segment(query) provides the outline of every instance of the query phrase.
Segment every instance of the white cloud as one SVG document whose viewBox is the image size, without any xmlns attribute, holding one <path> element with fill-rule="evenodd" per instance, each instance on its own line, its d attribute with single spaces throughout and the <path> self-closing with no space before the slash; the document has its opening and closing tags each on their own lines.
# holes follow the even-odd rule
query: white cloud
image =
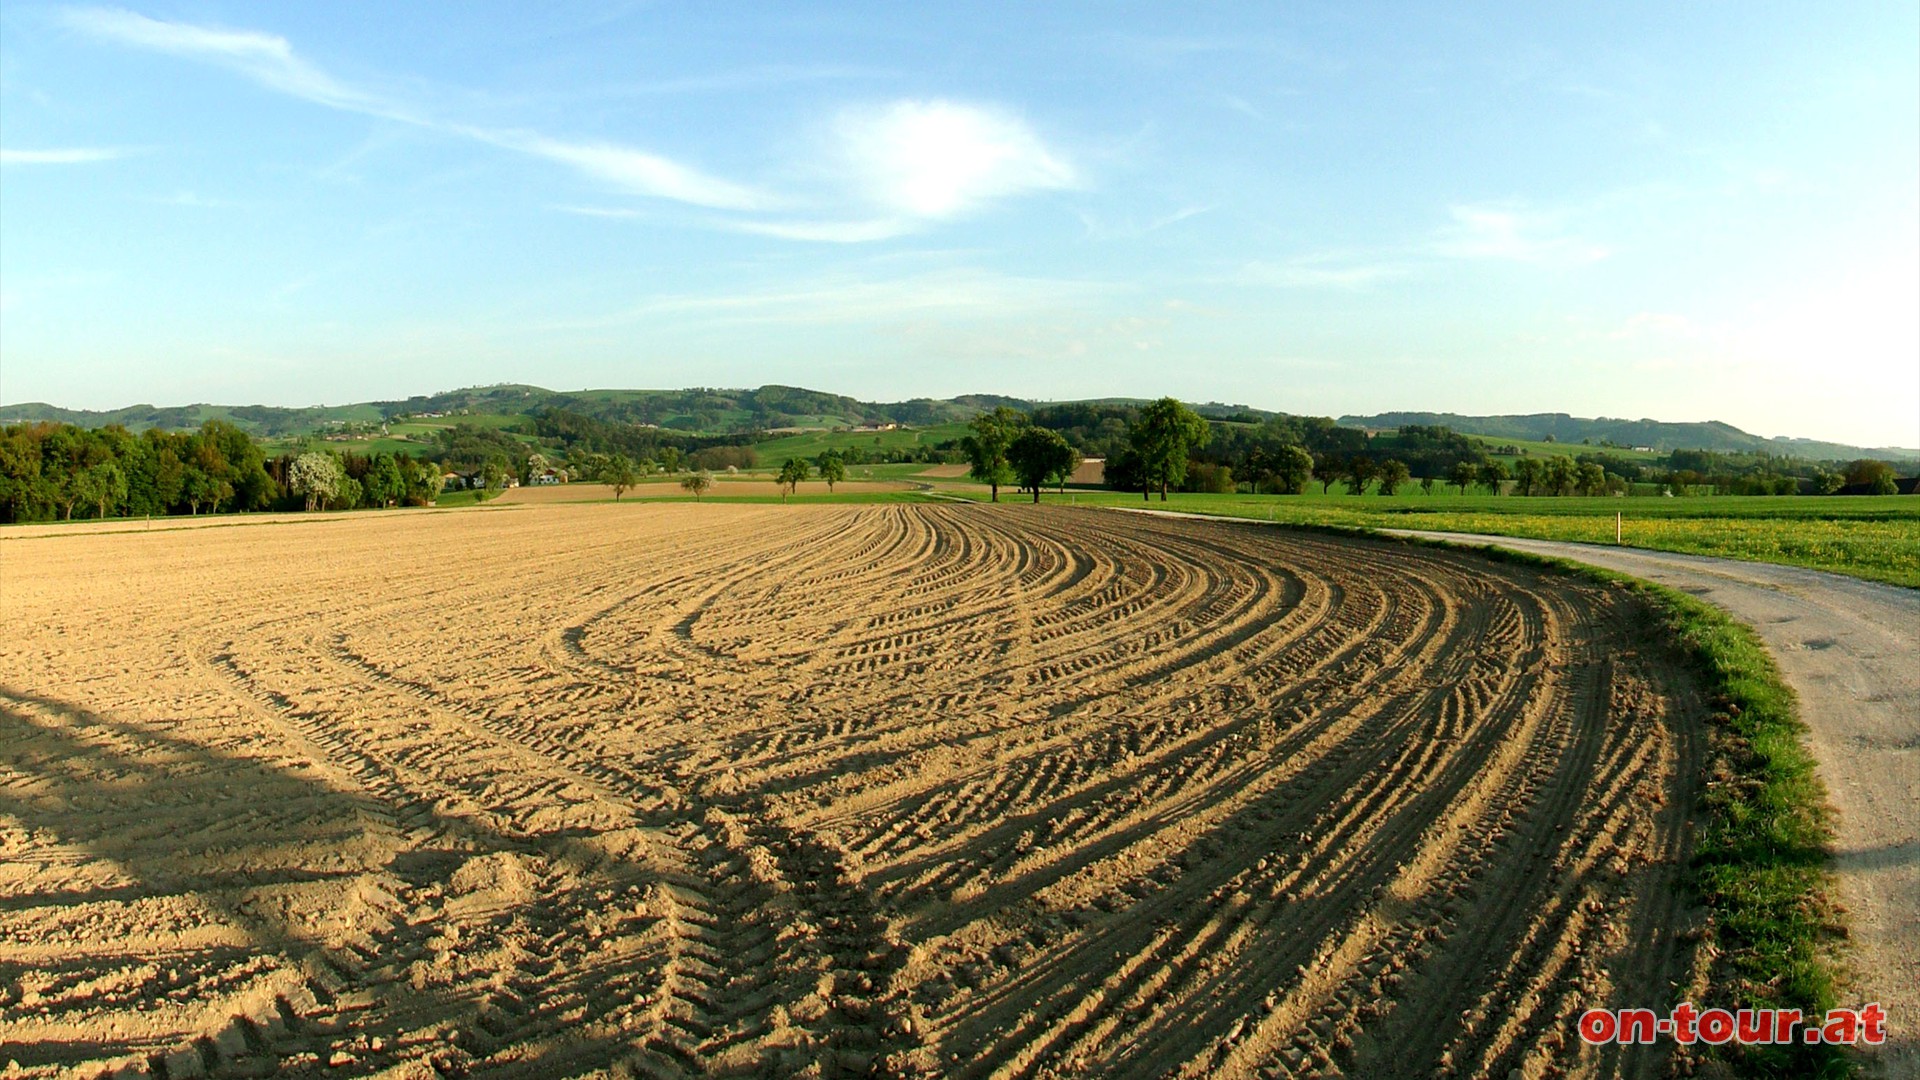
<svg viewBox="0 0 1920 1080">
<path fill-rule="evenodd" d="M 83 32 L 137 48 L 214 62 L 235 70 L 271 88 L 318 104 L 410 120 L 416 119 L 408 112 L 340 82 L 295 54 L 286 38 L 258 31 L 232 30 L 158 20 L 122 9 L 84 8 L 62 12 L 63 22 Z"/>
<path fill-rule="evenodd" d="M 126 156 L 126 151 L 112 148 L 69 148 L 29 150 L 0 148 L 0 165 L 55 165 L 92 163 L 113 160 Z"/>
<path fill-rule="evenodd" d="M 827 151 L 832 170 L 867 204 L 866 212 L 825 220 L 758 221 L 720 220 L 717 227 L 792 240 L 845 243 L 875 241 L 914 232 L 926 222 L 956 217 L 995 199 L 1033 191 L 1072 188 L 1080 182 L 1075 169 L 1016 116 L 989 108 L 937 100 L 905 101 L 839 115 Z M 300 55 L 286 38 L 274 34 L 159 20 L 119 8 L 76 8 L 61 13 L 65 24 L 90 36 L 134 48 L 183 57 L 233 71 L 269 89 L 322 106 L 372 116 L 456 136 L 560 164 L 615 190 L 721 211 L 765 212 L 794 204 L 759 188 L 722 178 L 654 152 L 609 141 L 569 139 L 534 131 L 504 129 L 447 120 L 416 104 L 343 81 Z M 19 163 L 41 163 L 52 158 L 22 156 Z"/>
<path fill-rule="evenodd" d="M 961 214 L 989 200 L 1030 191 L 1073 188 L 1080 181 L 1072 165 L 1045 145 L 1022 119 L 994 110 L 944 101 L 899 101 L 878 109 L 851 110 L 842 114 L 835 126 L 842 154 L 856 181 L 870 199 L 894 213 L 923 218 L 944 218 Z"/>
<path fill-rule="evenodd" d="M 1564 232 L 1556 216 L 1507 206 L 1482 204 L 1450 207 L 1451 224 L 1441 229 L 1433 250 L 1450 258 L 1503 260 L 1545 265 L 1585 265 L 1608 257 L 1610 249 Z"/>
<path fill-rule="evenodd" d="M 262 32 L 224 29 L 157 20 L 119 9 L 86 8 L 64 11 L 64 22 L 85 33 L 132 47 L 195 59 L 230 69 L 270 89 L 317 104 L 453 134 L 565 165 L 624 191 L 718 209 L 762 209 L 775 201 L 745 186 L 717 178 L 654 153 L 607 142 L 570 141 L 532 132 L 496 130 L 441 121 L 414 107 L 342 82 L 297 54 L 285 38 Z"/>
<path fill-rule="evenodd" d="M 1099 240 L 1136 239 L 1161 229 L 1210 212 L 1214 207 L 1205 205 L 1190 205 L 1141 224 L 1130 217 L 1123 221 L 1115 222 L 1105 220 L 1089 212 L 1081 211 L 1078 215 L 1089 239 Z"/>
<path fill-rule="evenodd" d="M 658 155 L 612 143 L 567 141 L 529 132 L 501 131 L 456 126 L 448 129 L 489 144 L 558 162 L 628 192 L 658 197 L 716 209 L 757 210 L 777 205 L 777 200 L 754 189 L 712 176 Z"/>
<path fill-rule="evenodd" d="M 734 223 L 732 227 L 743 232 L 792 240 L 834 243 L 862 243 L 894 238 L 916 231 L 913 223 L 895 218 L 881 218 L 865 220 L 805 222 L 764 222 L 746 221 Z"/>
</svg>

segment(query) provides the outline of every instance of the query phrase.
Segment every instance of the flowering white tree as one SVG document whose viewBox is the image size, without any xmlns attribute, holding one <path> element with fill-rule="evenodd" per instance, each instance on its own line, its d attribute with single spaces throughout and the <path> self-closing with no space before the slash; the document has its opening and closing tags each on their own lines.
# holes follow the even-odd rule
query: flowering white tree
<svg viewBox="0 0 1920 1080">
<path fill-rule="evenodd" d="M 295 494 L 304 496 L 306 510 L 311 511 L 338 496 L 344 474 L 339 464 L 330 454 L 311 452 L 300 455 L 290 466 L 288 472 L 289 487 Z"/>
</svg>

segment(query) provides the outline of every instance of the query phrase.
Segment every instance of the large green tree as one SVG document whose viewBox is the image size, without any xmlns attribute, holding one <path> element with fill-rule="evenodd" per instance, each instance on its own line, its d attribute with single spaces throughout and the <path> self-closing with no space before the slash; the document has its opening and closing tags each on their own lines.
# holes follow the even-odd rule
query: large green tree
<svg viewBox="0 0 1920 1080">
<path fill-rule="evenodd" d="M 990 485 L 991 501 L 998 502 L 998 487 L 1013 481 L 1013 476 L 1007 454 L 1009 447 L 1027 423 L 1026 416 L 1006 406 L 999 406 L 989 412 L 976 417 L 970 422 L 970 433 L 962 439 L 962 447 L 968 459 L 970 477 Z"/>
<path fill-rule="evenodd" d="M 1041 489 L 1050 479 L 1070 474 L 1074 466 L 1075 452 L 1062 435 L 1050 429 L 1029 426 L 1013 440 L 1007 451 L 1007 460 L 1021 490 L 1031 492 L 1035 503 L 1039 502 Z"/>
<path fill-rule="evenodd" d="M 1204 419 L 1175 398 L 1163 397 L 1142 408 L 1129 429 L 1129 444 L 1140 459 L 1148 486 L 1159 490 L 1162 501 L 1166 501 L 1168 491 L 1185 479 L 1189 451 L 1206 445 L 1211 435 L 1210 427 Z M 1143 499 L 1149 491 L 1143 488 Z"/>
<path fill-rule="evenodd" d="M 1344 464 L 1331 454 L 1323 454 L 1315 457 L 1311 473 L 1312 477 L 1323 485 L 1323 495 L 1329 494 L 1332 483 L 1340 480 L 1345 473 Z"/>
<path fill-rule="evenodd" d="M 1500 461 L 1490 459 L 1477 466 L 1477 482 L 1493 495 L 1499 495 L 1504 481 L 1509 478 L 1508 470 Z"/>
<path fill-rule="evenodd" d="M 398 464 L 391 454 L 379 454 L 374 456 L 369 471 L 362 479 L 363 493 L 367 505 L 377 508 L 384 508 L 402 501 L 406 494 L 406 483 Z"/>
<path fill-rule="evenodd" d="M 1601 465 L 1591 462 L 1583 462 L 1576 467 L 1575 482 L 1576 489 L 1581 495 L 1594 496 L 1605 493 L 1607 476 Z"/>
<path fill-rule="evenodd" d="M 638 481 L 638 469 L 635 462 L 624 454 L 615 454 L 601 467 L 600 476 L 602 482 L 613 488 L 618 502 L 625 491 L 635 486 Z"/>
<path fill-rule="evenodd" d="M 1578 469 L 1573 459 L 1564 455 L 1555 455 L 1544 464 L 1542 478 L 1548 494 L 1555 496 L 1566 496 L 1572 494 L 1578 479 Z"/>
<path fill-rule="evenodd" d="M 783 463 L 777 478 L 782 490 L 783 503 L 797 490 L 797 486 L 808 478 L 810 470 L 806 460 L 799 458 L 789 458 Z"/>
<path fill-rule="evenodd" d="M 1463 459 L 1458 461 L 1449 469 L 1448 482 L 1458 488 L 1462 496 L 1466 495 L 1467 488 L 1477 482 L 1478 476 L 1478 471 L 1474 464 L 1470 461 Z"/>
<path fill-rule="evenodd" d="M 1515 461 L 1513 468 L 1513 477 L 1516 482 L 1516 493 L 1523 496 L 1530 496 L 1536 493 L 1543 480 L 1544 467 L 1537 459 L 1523 457 Z"/>
<path fill-rule="evenodd" d="M 1385 496 L 1395 495 L 1398 487 L 1410 478 L 1410 469 L 1405 463 L 1395 459 L 1388 459 L 1380 464 L 1378 494 Z"/>
<path fill-rule="evenodd" d="M 1371 481 L 1378 473 L 1378 468 L 1373 460 L 1363 455 L 1355 455 L 1347 461 L 1345 482 L 1350 495 L 1362 495 Z"/>
<path fill-rule="evenodd" d="M 846 476 L 845 462 L 841 454 L 834 450 L 828 450 L 821 453 L 815 461 L 821 478 L 827 485 L 831 495 L 836 484 L 845 480 Z"/>
<path fill-rule="evenodd" d="M 1269 455 L 1269 465 L 1272 482 L 1278 493 L 1287 494 L 1299 494 L 1313 474 L 1314 462 L 1311 454 L 1299 445 L 1286 445 L 1279 448 Z"/>
</svg>

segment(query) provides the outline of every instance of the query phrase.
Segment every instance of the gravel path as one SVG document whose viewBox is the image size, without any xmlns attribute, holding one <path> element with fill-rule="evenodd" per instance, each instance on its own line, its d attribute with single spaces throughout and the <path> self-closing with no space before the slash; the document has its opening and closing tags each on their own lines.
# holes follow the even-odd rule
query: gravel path
<svg viewBox="0 0 1920 1080">
<path fill-rule="evenodd" d="M 1920 591 L 1793 567 L 1596 545 L 1437 532 L 1387 530 L 1398 534 L 1468 544 L 1493 544 L 1517 550 L 1566 558 L 1630 574 L 1700 596 L 1754 627 L 1772 651 L 1787 681 L 1799 693 L 1821 775 L 1839 812 L 1836 865 L 1842 902 L 1851 916 L 1853 978 L 1848 998 L 1881 1002 L 1890 1014 L 1890 1040 L 1878 1063 L 1884 1077 L 1920 1077 Z"/>
</svg>

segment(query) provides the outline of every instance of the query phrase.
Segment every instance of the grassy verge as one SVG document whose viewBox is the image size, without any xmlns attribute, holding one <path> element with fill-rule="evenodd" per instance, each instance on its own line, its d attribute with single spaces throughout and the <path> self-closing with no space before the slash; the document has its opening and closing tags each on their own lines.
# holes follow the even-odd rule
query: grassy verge
<svg viewBox="0 0 1920 1080">
<path fill-rule="evenodd" d="M 1288 496 L 1174 494 L 1166 504 L 1154 499 L 1151 508 L 1292 524 L 1415 529 L 1607 544 L 1615 543 L 1615 513 L 1622 514 L 1621 541 L 1625 546 L 1799 566 L 1911 587 L 1920 587 L 1920 496 L 1846 497 L 1701 497 L 1678 499 L 1425 495 L 1417 492 L 1387 497 L 1311 494 Z M 1148 506 L 1136 494 L 1082 489 L 1063 496 L 1048 493 L 1044 501 L 1085 505 Z M 942 485 L 953 494 L 976 497 L 972 486 Z"/>
</svg>

